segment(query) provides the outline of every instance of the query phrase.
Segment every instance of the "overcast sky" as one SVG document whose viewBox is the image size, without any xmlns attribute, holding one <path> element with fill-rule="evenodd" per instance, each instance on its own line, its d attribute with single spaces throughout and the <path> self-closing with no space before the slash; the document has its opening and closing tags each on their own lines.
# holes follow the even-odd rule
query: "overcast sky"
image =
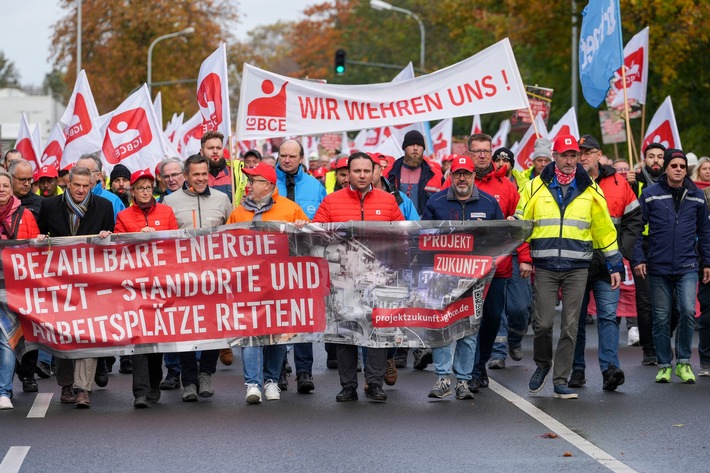
<svg viewBox="0 0 710 473">
<path fill-rule="evenodd" d="M 19 71 L 22 85 L 40 86 L 46 73 L 50 73 L 49 47 L 53 24 L 66 13 L 59 8 L 57 0 L 0 0 L 0 12 L 2 12 L 2 27 L 0 27 L 0 49 Z M 245 40 L 247 32 L 261 25 L 271 24 L 281 20 L 287 21 L 301 19 L 304 7 L 321 2 L 316 0 L 232 0 L 233 4 L 237 2 L 241 20 L 236 36 Z"/>
</svg>

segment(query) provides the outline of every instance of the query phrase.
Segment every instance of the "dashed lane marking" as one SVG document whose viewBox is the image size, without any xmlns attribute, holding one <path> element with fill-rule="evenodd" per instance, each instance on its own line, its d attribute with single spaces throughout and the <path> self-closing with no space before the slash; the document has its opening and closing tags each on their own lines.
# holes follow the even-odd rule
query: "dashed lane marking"
<svg viewBox="0 0 710 473">
<path fill-rule="evenodd" d="M 10 448 L 0 464 L 0 473 L 18 473 L 30 448 L 29 446 L 14 446 Z"/>
<path fill-rule="evenodd" d="M 44 418 L 48 409 L 54 394 L 52 393 L 39 393 L 36 397 L 34 402 L 26 418 Z"/>
<path fill-rule="evenodd" d="M 489 388 L 513 404 L 521 410 L 536 420 L 555 433 L 560 437 L 594 459 L 594 460 L 616 473 L 636 473 L 633 469 L 574 432 L 570 429 L 526 400 L 491 379 L 490 378 Z"/>
</svg>

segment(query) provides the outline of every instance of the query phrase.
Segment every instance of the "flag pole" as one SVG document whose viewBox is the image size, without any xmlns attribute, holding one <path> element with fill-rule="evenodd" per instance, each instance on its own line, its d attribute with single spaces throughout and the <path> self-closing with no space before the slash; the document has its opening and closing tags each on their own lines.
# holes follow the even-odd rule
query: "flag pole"
<svg viewBox="0 0 710 473">
<path fill-rule="evenodd" d="M 230 154 L 230 165 L 232 174 L 231 177 L 230 182 L 232 189 L 232 204 L 233 208 L 237 208 L 236 195 L 236 173 L 235 164 L 237 157 L 235 154 L 235 151 L 233 147 L 233 136 L 230 134 L 228 138 L 228 143 Z"/>
<path fill-rule="evenodd" d="M 625 64 L 621 66 L 622 73 L 622 77 L 624 100 L 624 104 L 627 136 L 628 152 L 629 162 L 633 162 L 634 156 L 632 153 L 632 143 L 633 137 L 631 131 L 630 122 L 628 101 L 627 96 L 626 73 L 626 68 Z"/>
<path fill-rule="evenodd" d="M 540 138 L 540 134 L 536 125 L 536 118 L 533 114 L 530 106 L 528 101 L 527 108 L 527 109 L 531 118 L 533 127 L 536 135 L 536 138 Z"/>
<path fill-rule="evenodd" d="M 645 117 L 646 111 L 645 102 L 642 106 L 641 128 L 640 139 L 640 143 L 643 144 L 644 137 L 645 133 Z M 643 152 L 642 150 L 639 151 Z"/>
</svg>

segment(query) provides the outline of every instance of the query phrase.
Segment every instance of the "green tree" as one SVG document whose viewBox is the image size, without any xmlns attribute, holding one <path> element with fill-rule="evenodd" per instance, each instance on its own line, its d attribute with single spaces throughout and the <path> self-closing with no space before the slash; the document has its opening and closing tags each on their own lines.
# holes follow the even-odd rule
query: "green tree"
<svg viewBox="0 0 710 473">
<path fill-rule="evenodd" d="M 18 72 L 15 67 L 14 63 L 7 59 L 2 51 L 0 51 L 0 88 L 20 88 L 20 77 Z"/>
</svg>

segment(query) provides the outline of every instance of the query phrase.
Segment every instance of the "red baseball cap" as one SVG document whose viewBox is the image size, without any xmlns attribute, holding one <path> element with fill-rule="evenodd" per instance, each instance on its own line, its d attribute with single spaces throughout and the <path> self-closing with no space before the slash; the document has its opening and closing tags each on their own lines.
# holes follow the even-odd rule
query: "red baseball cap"
<svg viewBox="0 0 710 473">
<path fill-rule="evenodd" d="M 450 170 L 452 174 L 460 170 L 462 170 L 470 172 L 474 172 L 474 165 L 473 161 L 471 157 L 467 155 L 458 155 L 453 161 Z"/>
<path fill-rule="evenodd" d="M 344 157 L 337 160 L 335 167 L 335 169 L 347 168 L 348 166 L 348 162 L 349 158 L 348 157 Z"/>
<path fill-rule="evenodd" d="M 572 135 L 560 135 L 555 141 L 553 147 L 553 151 L 559 153 L 563 153 L 567 151 L 572 151 L 581 152 L 576 138 Z"/>
<path fill-rule="evenodd" d="M 317 178 L 321 178 L 325 176 L 327 172 L 327 169 L 324 167 L 319 167 L 313 171 L 312 175 Z"/>
<path fill-rule="evenodd" d="M 131 174 L 130 180 L 130 184 L 131 186 L 137 181 L 142 178 L 146 178 L 155 181 L 155 177 L 151 174 L 149 169 L 147 167 L 146 169 L 140 170 L 135 172 Z"/>
<path fill-rule="evenodd" d="M 58 172 L 56 167 L 52 166 L 44 166 L 38 170 L 34 180 L 38 180 L 45 177 L 50 178 L 58 178 Z"/>
<path fill-rule="evenodd" d="M 455 160 L 458 156 L 459 155 L 453 154 L 449 155 L 448 155 L 442 158 L 442 162 L 451 162 Z"/>
<path fill-rule="evenodd" d="M 252 176 L 261 176 L 272 184 L 276 184 L 277 178 L 275 168 L 261 161 L 258 165 L 253 168 L 243 168 L 242 171 L 246 174 Z"/>
</svg>

